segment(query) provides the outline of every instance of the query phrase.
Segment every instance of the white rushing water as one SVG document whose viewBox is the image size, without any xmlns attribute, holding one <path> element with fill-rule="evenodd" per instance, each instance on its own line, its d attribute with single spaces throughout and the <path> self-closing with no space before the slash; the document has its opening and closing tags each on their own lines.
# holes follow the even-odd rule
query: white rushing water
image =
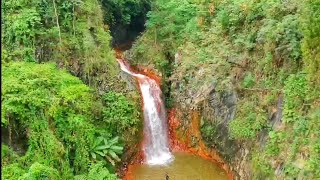
<svg viewBox="0 0 320 180">
<path fill-rule="evenodd" d="M 152 165 L 161 165 L 169 163 L 173 160 L 173 156 L 169 149 L 168 140 L 166 119 L 166 115 L 164 106 L 163 102 L 161 98 L 161 90 L 156 81 L 144 75 L 135 73 L 130 70 L 123 60 L 118 59 L 121 69 L 125 72 L 135 77 L 138 81 L 140 88 L 143 100 L 143 104 L 144 120 L 144 141 L 143 148 L 147 164 Z"/>
</svg>

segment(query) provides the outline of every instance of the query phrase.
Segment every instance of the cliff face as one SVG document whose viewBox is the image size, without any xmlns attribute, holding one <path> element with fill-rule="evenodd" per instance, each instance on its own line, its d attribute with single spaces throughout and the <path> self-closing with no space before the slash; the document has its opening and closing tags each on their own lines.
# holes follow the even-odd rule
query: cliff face
<svg viewBox="0 0 320 180">
<path fill-rule="evenodd" d="M 174 100 L 175 107 L 178 113 L 176 113 L 177 119 L 182 119 L 182 126 L 176 129 L 176 130 L 185 132 L 181 134 L 186 134 L 192 128 L 192 115 L 195 111 L 199 116 L 197 121 L 200 125 L 199 130 L 201 133 L 200 139 L 204 141 L 207 147 L 216 150 L 222 158 L 227 163 L 229 168 L 234 172 L 234 179 L 252 179 L 253 173 L 251 162 L 251 154 L 255 148 L 264 147 L 268 138 L 268 132 L 266 128 L 257 133 L 256 137 L 250 141 L 246 140 L 240 140 L 234 139 L 230 133 L 230 128 L 229 123 L 236 118 L 239 106 L 239 92 L 232 87 L 232 88 L 221 91 L 216 91 L 214 82 L 211 85 L 205 84 L 199 87 L 199 90 L 189 91 L 185 94 L 181 93 L 177 87 L 182 80 L 175 80 L 177 81 L 172 81 L 171 94 Z M 267 115 L 268 126 L 276 129 L 282 126 L 282 111 L 283 97 L 280 95 L 273 109 L 274 110 Z M 194 146 L 200 146 L 196 142 Z M 188 141 L 196 141 L 191 139 Z"/>
<path fill-rule="evenodd" d="M 261 1 L 257 2 L 232 0 L 197 3 L 186 1 L 171 1 L 164 7 L 160 0 L 155 3 L 156 9 L 150 13 L 146 31 L 137 41 L 127 56 L 131 63 L 148 66 L 156 69 L 164 81 L 163 89 L 166 94 L 168 108 L 173 107 L 177 110 L 177 115 L 181 122 L 179 130 L 188 133 L 192 125 L 192 112 L 196 111 L 199 115 L 201 138 L 205 140 L 207 147 L 215 148 L 235 173 L 235 178 L 242 179 L 265 178 L 265 177 L 282 179 L 289 178 L 311 178 L 319 177 L 319 172 L 314 165 L 319 162 L 317 147 L 319 142 L 315 137 L 318 133 L 315 129 L 319 126 L 319 80 L 315 77 L 319 70 L 317 63 L 319 51 L 312 43 L 320 37 L 316 26 L 310 24 L 320 21 L 315 12 L 319 12 L 319 2 L 311 1 L 298 2 L 294 0 L 288 1 Z"/>
<path fill-rule="evenodd" d="M 175 106 L 178 112 L 177 115 L 177 119 L 182 119 L 182 125 L 179 129 L 179 131 L 185 131 L 186 134 L 191 127 L 192 129 L 192 113 L 197 112 L 198 116 L 197 120 L 200 125 L 199 130 L 201 133 L 200 137 L 197 137 L 197 140 L 191 139 L 188 141 L 195 141 L 194 146 L 199 146 L 198 141 L 203 140 L 208 148 L 215 149 L 228 165 L 231 170 L 233 171 L 235 179 L 251 179 L 252 174 L 249 163 L 249 151 L 252 145 L 251 143 L 239 142 L 230 138 L 230 134 L 228 129 L 228 125 L 231 120 L 235 118 L 237 106 L 237 92 L 231 89 L 227 89 L 221 92 L 216 91 L 214 81 L 210 84 L 204 84 L 193 91 L 184 92 L 187 94 L 182 93 L 178 87 L 181 80 L 174 80 L 172 83 L 171 91 Z M 173 77 L 177 74 L 173 73 Z"/>
</svg>

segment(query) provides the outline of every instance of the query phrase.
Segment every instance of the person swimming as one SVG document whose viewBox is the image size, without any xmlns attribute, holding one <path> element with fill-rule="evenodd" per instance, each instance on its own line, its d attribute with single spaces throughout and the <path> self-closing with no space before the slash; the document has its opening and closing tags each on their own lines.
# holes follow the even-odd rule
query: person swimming
<svg viewBox="0 0 320 180">
<path fill-rule="evenodd" d="M 169 180 L 169 177 L 167 173 L 165 174 L 166 180 Z"/>
</svg>

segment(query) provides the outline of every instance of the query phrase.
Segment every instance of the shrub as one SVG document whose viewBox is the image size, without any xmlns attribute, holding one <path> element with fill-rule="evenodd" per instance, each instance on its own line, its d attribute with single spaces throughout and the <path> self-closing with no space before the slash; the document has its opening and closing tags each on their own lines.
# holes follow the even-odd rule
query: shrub
<svg viewBox="0 0 320 180">
<path fill-rule="evenodd" d="M 113 132 L 115 134 L 122 134 L 123 132 L 130 131 L 131 135 L 134 135 L 138 130 L 137 126 L 138 127 L 140 120 L 140 114 L 137 108 L 136 107 L 137 105 L 132 102 L 128 101 L 125 96 L 119 93 L 111 92 L 107 92 L 109 93 L 104 94 L 103 99 L 105 104 L 105 108 L 103 110 L 103 114 L 104 118 L 103 120 L 107 125 L 109 129 L 109 132 Z"/>
<path fill-rule="evenodd" d="M 61 179 L 57 170 L 47 166 L 41 164 L 36 162 L 37 163 L 32 164 L 28 172 L 18 179 L 21 180 L 33 180 L 44 179 L 57 180 Z"/>
</svg>

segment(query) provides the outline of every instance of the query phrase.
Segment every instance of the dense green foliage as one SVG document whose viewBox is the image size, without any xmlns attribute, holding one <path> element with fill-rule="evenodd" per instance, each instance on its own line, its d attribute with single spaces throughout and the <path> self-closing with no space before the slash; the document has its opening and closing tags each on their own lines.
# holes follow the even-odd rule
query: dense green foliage
<svg viewBox="0 0 320 180">
<path fill-rule="evenodd" d="M 112 40 L 112 45 L 116 48 L 126 49 L 130 47 L 132 43 L 138 35 L 145 29 L 144 25 L 146 18 L 146 14 L 150 9 L 151 0 L 101 0 L 102 8 L 104 12 L 104 22 L 109 25 L 113 39 Z"/>
<path fill-rule="evenodd" d="M 317 87 L 315 83 L 319 83 L 320 69 L 320 49 L 319 51 L 320 45 L 319 37 L 320 27 L 320 17 L 319 13 L 320 3 L 319 1 L 313 1 L 309 0 L 304 4 L 303 15 L 301 18 L 302 24 L 302 28 L 304 33 L 304 37 L 302 45 L 303 52 L 305 59 L 305 68 L 309 75 L 309 80 L 314 82 L 313 86 Z"/>
<path fill-rule="evenodd" d="M 122 132 L 126 131 L 130 132 L 129 135 L 133 135 L 137 132 L 136 128 L 140 121 L 137 117 L 141 115 L 140 114 L 136 109 L 136 104 L 127 101 L 125 96 L 120 93 L 108 92 L 103 97 L 103 99 L 105 103 L 106 108 L 103 109 L 104 121 L 108 126 L 109 131 L 118 134 Z"/>
<path fill-rule="evenodd" d="M 140 127 L 140 115 L 137 108 L 131 96 L 111 91 L 120 89 L 125 86 L 118 78 L 119 69 L 110 45 L 111 41 L 109 26 L 103 22 L 119 16 L 104 12 L 101 3 L 95 0 L 72 1 L 66 0 L 17 0 L 1 1 L 2 25 L 2 44 L 2 106 L 1 127 L 5 135 L 2 145 L 2 178 L 8 179 L 117 179 L 114 170 L 124 152 L 124 147 L 130 138 L 135 138 Z M 129 16 L 140 12 L 129 11 L 131 4 L 142 5 L 136 1 L 122 1 L 123 3 L 112 1 L 104 2 L 103 7 L 112 6 L 114 12 L 121 10 L 123 20 L 127 21 Z M 111 113 L 115 106 L 121 118 Z M 58 66 L 64 70 L 58 70 Z"/>
<path fill-rule="evenodd" d="M 95 0 L 76 1 L 62 0 L 64 1 L 48 0 L 43 1 L 41 0 L 18 0 L 20 1 L 11 0 L 9 1 L 2 1 L 2 41 L 3 55 L 8 60 L 35 62 L 40 62 L 53 61 L 62 66 L 68 68 L 71 72 L 85 81 L 91 86 L 98 87 L 110 88 L 112 83 L 116 78 L 116 74 L 119 70 L 113 56 L 113 52 L 109 46 L 111 38 L 108 28 L 103 23 L 103 14 L 99 2 Z"/>
<path fill-rule="evenodd" d="M 99 163 L 91 165 L 89 173 L 86 175 L 81 175 L 75 176 L 75 179 L 78 180 L 97 180 L 101 179 L 102 180 L 118 180 L 118 179 L 114 174 L 110 174 L 110 173 L 107 168 L 103 167 L 103 163 L 99 162 Z"/>
<path fill-rule="evenodd" d="M 101 0 L 102 4 L 105 15 L 105 19 L 104 19 L 107 24 L 114 25 L 118 23 L 119 24 L 130 24 L 133 19 L 138 16 L 144 16 L 144 14 L 148 8 L 149 4 L 150 4 L 149 0 Z"/>
<path fill-rule="evenodd" d="M 2 127 L 9 127 L 9 131 L 18 131 L 20 136 L 26 135 L 28 146 L 27 152 L 19 158 L 8 146 L 3 146 L 2 154 L 4 165 L 9 165 L 3 167 L 5 177 L 16 179 L 9 173 L 17 173 L 12 171 L 15 167 L 23 169 L 29 168 L 28 172 L 21 177 L 24 178 L 39 178 L 44 175 L 53 179 L 69 179 L 74 175 L 87 173 L 89 169 L 89 164 L 98 160 L 106 164 L 107 160 L 115 165 L 114 159 L 118 162 L 123 149 L 122 145 L 119 144 L 118 137 L 111 139 L 110 138 L 116 135 L 123 137 L 125 130 L 124 126 L 120 128 L 116 126 L 110 129 L 108 122 L 113 120 L 105 121 L 107 118 L 101 110 L 111 108 L 109 107 L 104 107 L 103 102 L 96 97 L 91 89 L 85 85 L 77 78 L 72 76 L 65 71 L 57 70 L 54 64 L 38 64 L 26 62 L 13 62 L 3 64 L 3 69 L 2 74 L 3 78 L 2 99 Z M 130 123 L 134 127 L 137 122 L 136 118 L 137 110 L 131 107 L 130 111 L 136 114 L 121 114 L 126 119 L 126 123 Z M 123 97 L 120 103 L 129 104 L 125 98 Z M 94 153 L 101 154 L 103 158 L 97 159 Z M 129 118 L 134 118 L 135 124 L 132 124 Z M 19 164 L 9 164 L 16 161 Z M 106 144 L 99 144 L 103 141 Z M 15 142 L 9 142 L 10 145 Z M 16 172 L 25 172 L 21 170 Z"/>
<path fill-rule="evenodd" d="M 164 76 L 172 82 L 171 89 L 171 95 L 177 107 L 195 107 L 194 103 L 199 102 L 198 107 L 207 98 L 206 89 L 214 86 L 217 93 L 224 94 L 231 92 L 236 92 L 238 97 L 235 117 L 228 124 L 229 139 L 235 140 L 239 143 L 249 142 L 252 146 L 251 156 L 254 178 L 259 179 L 267 177 L 272 178 L 294 178 L 311 179 L 320 177 L 319 171 L 315 164 L 319 164 L 319 106 L 320 90 L 319 48 L 320 28 L 319 30 L 320 0 L 305 0 L 301 1 L 293 0 L 284 1 L 278 0 L 263 0 L 259 1 L 245 0 L 222 0 L 208 1 L 174 0 L 166 1 L 158 0 L 149 14 L 146 32 L 138 39 L 129 55 L 134 63 L 145 64 L 153 64 Z M 224 120 L 204 118 L 202 130 L 207 143 L 216 146 L 215 139 L 212 135 L 219 131 L 219 123 L 225 123 Z M 266 133 L 266 145 L 261 145 L 258 139 Z M 281 115 L 280 122 L 274 118 L 279 111 Z M 166 73 L 171 65 L 173 75 Z"/>
</svg>

